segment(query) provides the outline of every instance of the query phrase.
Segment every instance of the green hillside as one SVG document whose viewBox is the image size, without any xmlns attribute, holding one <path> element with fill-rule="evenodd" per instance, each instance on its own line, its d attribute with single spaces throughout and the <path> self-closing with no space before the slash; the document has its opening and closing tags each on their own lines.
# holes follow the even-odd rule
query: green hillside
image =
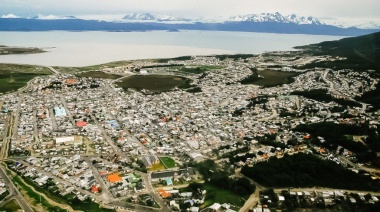
<svg viewBox="0 0 380 212">
<path fill-rule="evenodd" d="M 317 44 L 311 44 L 311 45 L 295 47 L 297 49 L 301 49 L 311 54 L 316 55 L 328 55 L 345 57 L 348 59 L 343 61 L 323 62 L 319 62 L 312 64 L 307 65 L 309 66 L 320 67 L 336 69 L 346 69 L 363 70 L 372 69 L 380 71 L 380 32 L 357 37 L 346 38 L 336 41 L 328 41 Z"/>
</svg>

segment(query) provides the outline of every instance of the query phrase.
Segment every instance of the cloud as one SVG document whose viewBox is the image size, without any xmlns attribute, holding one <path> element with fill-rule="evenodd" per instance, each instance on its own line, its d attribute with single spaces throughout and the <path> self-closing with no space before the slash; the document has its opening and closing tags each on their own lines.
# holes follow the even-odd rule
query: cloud
<svg viewBox="0 0 380 212">
<path fill-rule="evenodd" d="M 45 20 L 53 20 L 68 19 L 73 19 L 76 17 L 70 16 L 63 16 L 63 17 L 52 15 L 45 15 L 47 16 L 39 14 L 37 15 L 39 16 L 34 17 L 34 19 Z"/>
<path fill-rule="evenodd" d="M 1 18 L 20 18 L 20 17 L 13 14 L 9 14 L 5 15 L 2 15 Z"/>
</svg>

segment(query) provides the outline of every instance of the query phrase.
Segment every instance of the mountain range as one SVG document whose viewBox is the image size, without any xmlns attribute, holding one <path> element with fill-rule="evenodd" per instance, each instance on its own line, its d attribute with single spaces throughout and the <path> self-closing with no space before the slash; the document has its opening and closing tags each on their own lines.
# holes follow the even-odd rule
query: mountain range
<svg viewBox="0 0 380 212">
<path fill-rule="evenodd" d="M 267 22 L 284 23 L 305 24 L 311 24 L 321 25 L 325 24 L 323 23 L 319 20 L 316 18 L 309 16 L 311 17 L 296 16 L 298 15 L 293 14 L 286 16 L 284 16 L 277 12 L 278 13 L 269 13 L 253 14 L 243 15 L 231 17 L 228 21 L 233 22 L 249 21 L 254 22 Z"/>
<path fill-rule="evenodd" d="M 368 22 L 356 25 L 343 24 L 338 22 L 334 23 L 326 23 L 322 21 L 317 18 L 310 16 L 306 17 L 293 14 L 287 15 L 283 15 L 278 12 L 274 13 L 270 13 L 250 14 L 215 19 L 211 18 L 198 18 L 194 19 L 177 17 L 165 14 L 138 13 L 132 13 L 125 15 L 122 19 L 123 21 L 132 22 L 178 22 L 187 23 L 191 22 L 214 23 L 237 22 L 259 22 L 282 23 L 304 24 L 323 25 L 330 25 L 339 27 L 344 28 L 354 27 L 362 29 L 380 29 L 380 23 Z"/>
<path fill-rule="evenodd" d="M 170 15 L 162 14 L 157 15 L 148 13 L 132 13 L 127 15 L 122 18 L 125 21 L 137 22 L 142 21 L 163 22 L 170 22 L 175 21 L 185 22 L 189 22 L 193 21 L 190 19 L 175 17 Z"/>
<path fill-rule="evenodd" d="M 368 34 L 379 31 L 380 26 L 374 23 L 365 25 L 364 29 L 356 27 L 341 27 L 328 24 L 314 17 L 306 17 L 293 14 L 285 16 L 277 12 L 273 13 L 249 14 L 217 19 L 199 18 L 196 19 L 182 18 L 164 14 L 138 13 L 127 14 L 119 20 L 112 21 L 90 20 L 85 20 L 70 16 L 58 17 L 53 15 L 45 16 L 38 15 L 32 18 L 21 18 L 12 14 L 4 15 L 0 19 L 0 31 L 36 31 L 59 30 L 76 30 L 109 31 L 135 31 L 158 30 L 167 30 L 171 31 L 184 30 L 203 30 L 226 31 L 260 32 L 277 33 L 300 34 L 332 35 L 353 36 Z"/>
<path fill-rule="evenodd" d="M 208 23 L 239 22 L 260 22 L 283 23 L 306 24 L 324 25 L 324 23 L 316 18 L 310 16 L 310 17 L 297 16 L 296 14 L 292 14 L 287 16 L 284 16 L 277 12 L 273 13 L 249 14 L 245 15 L 234 16 L 227 18 L 216 20 L 207 19 L 203 18 L 193 19 L 182 18 L 164 14 L 157 15 L 149 13 L 132 13 L 125 16 L 123 18 L 124 21 L 137 22 L 143 22 L 147 21 L 152 22 L 173 22 L 171 21 L 180 22 L 201 22 Z"/>
</svg>

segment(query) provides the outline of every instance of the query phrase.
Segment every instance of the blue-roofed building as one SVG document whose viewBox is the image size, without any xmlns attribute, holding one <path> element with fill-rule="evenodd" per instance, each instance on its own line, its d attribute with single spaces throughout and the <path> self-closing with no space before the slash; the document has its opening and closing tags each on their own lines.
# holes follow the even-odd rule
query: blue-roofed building
<svg viewBox="0 0 380 212">
<path fill-rule="evenodd" d="M 65 109 L 63 107 L 59 107 L 58 106 L 54 107 L 55 116 L 58 117 L 62 116 L 66 116 L 67 115 Z"/>
<path fill-rule="evenodd" d="M 173 185 L 172 179 L 171 178 L 167 178 L 166 180 L 167 186 Z"/>
<path fill-rule="evenodd" d="M 110 120 L 105 122 L 108 124 L 110 124 L 108 125 L 112 128 L 118 128 L 120 126 L 116 120 Z"/>
</svg>

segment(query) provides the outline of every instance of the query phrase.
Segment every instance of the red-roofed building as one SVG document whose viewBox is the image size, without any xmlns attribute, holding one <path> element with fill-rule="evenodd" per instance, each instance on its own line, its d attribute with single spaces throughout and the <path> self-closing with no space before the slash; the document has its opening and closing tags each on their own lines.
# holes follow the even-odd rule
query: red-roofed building
<svg viewBox="0 0 380 212">
<path fill-rule="evenodd" d="M 78 121 L 76 124 L 77 127 L 83 127 L 87 125 L 88 124 L 84 121 Z"/>
<path fill-rule="evenodd" d="M 91 191 L 94 193 L 98 193 L 99 192 L 99 188 L 94 184 L 93 186 L 92 184 Z"/>
</svg>

